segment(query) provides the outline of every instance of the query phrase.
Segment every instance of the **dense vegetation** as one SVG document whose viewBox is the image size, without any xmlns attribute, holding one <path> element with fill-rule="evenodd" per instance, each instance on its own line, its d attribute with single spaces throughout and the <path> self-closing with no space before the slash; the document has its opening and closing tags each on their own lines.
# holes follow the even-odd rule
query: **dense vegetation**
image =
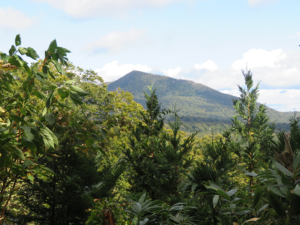
<svg viewBox="0 0 300 225">
<path fill-rule="evenodd" d="M 185 80 L 178 80 L 173 78 L 145 73 L 137 71 L 133 71 L 114 82 L 108 84 L 108 91 L 114 91 L 120 88 L 133 94 L 135 101 L 146 107 L 143 91 L 146 90 L 148 85 L 153 83 L 157 91 L 157 95 L 163 108 L 171 108 L 176 104 L 180 107 L 180 111 L 178 113 L 182 118 L 183 125 L 182 130 L 188 133 L 198 131 L 197 136 L 203 136 L 212 132 L 221 133 L 230 128 L 232 118 L 235 112 L 232 103 L 232 99 L 237 99 L 236 97 L 219 92 L 204 85 Z M 270 108 L 266 107 L 268 116 L 270 117 L 270 122 L 275 122 L 276 128 L 279 128 L 287 130 L 289 129 L 288 120 L 293 114 L 293 112 L 279 112 Z"/>
<path fill-rule="evenodd" d="M 45 52 L 45 57 L 42 61 L 32 48 L 21 47 L 21 39 L 18 34 L 14 44 L 10 49 L 8 54 L 0 53 L 0 172 L 1 224 L 58 224 L 153 225 L 184 224 L 188 225 L 233 224 L 300 224 L 300 138 L 299 119 L 295 114 L 289 120 L 290 132 L 276 132 L 275 126 L 271 125 L 266 106 L 257 103 L 259 86 L 254 86 L 251 71 L 243 71 L 246 89 L 240 88 L 241 96 L 232 101 L 235 116 L 222 135 L 211 135 L 198 138 L 196 132 L 187 134 L 182 131 L 182 121 L 178 110 L 175 106 L 169 109 L 162 108 L 158 94 L 159 90 L 149 86 L 145 89 L 145 109 L 133 100 L 132 93 L 121 91 L 109 92 L 101 77 L 91 70 L 84 70 L 71 64 L 67 58 L 68 50 L 58 46 L 55 39 Z M 29 65 L 22 58 L 26 56 L 38 61 Z"/>
</svg>

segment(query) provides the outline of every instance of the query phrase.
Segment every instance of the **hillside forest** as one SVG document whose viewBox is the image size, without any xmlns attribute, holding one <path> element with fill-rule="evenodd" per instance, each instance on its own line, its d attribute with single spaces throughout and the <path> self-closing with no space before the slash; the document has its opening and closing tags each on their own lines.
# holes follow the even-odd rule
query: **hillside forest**
<svg viewBox="0 0 300 225">
<path fill-rule="evenodd" d="M 91 70 L 84 70 L 68 61 L 69 50 L 58 45 L 56 40 L 52 41 L 46 50 L 44 58 L 40 58 L 32 47 L 22 47 L 21 38 L 18 34 L 8 52 L 0 52 L 0 209 L 0 224 L 99 225 L 222 225 L 263 224 L 296 225 L 300 224 L 300 133 L 299 126 L 300 118 L 295 114 L 289 118 L 289 132 L 277 130 L 267 114 L 267 106 L 257 103 L 259 92 L 259 86 L 253 83 L 253 75 L 251 71 L 241 71 L 245 81 L 245 88 L 239 85 L 240 97 L 233 99 L 234 115 L 228 128 L 221 134 L 212 133 L 202 137 L 197 136 L 198 131 L 186 133 L 182 130 L 182 119 L 179 113 L 180 105 L 169 108 L 162 108 L 156 90 L 149 82 L 148 88 L 144 90 L 145 107 L 134 101 L 132 93 L 119 90 L 115 91 L 108 91 L 103 79 Z M 33 61 L 29 66 L 28 57 Z"/>
</svg>

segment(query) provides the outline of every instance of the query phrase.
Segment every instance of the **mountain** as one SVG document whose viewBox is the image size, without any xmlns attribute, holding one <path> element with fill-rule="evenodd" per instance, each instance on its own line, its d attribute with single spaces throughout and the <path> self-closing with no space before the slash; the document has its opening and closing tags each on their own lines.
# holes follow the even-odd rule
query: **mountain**
<svg viewBox="0 0 300 225">
<path fill-rule="evenodd" d="M 133 71 L 113 82 L 108 84 L 108 91 L 114 91 L 119 88 L 125 91 L 131 92 L 134 96 L 134 100 L 145 107 L 144 91 L 148 91 L 147 86 L 153 84 L 153 88 L 156 88 L 156 92 L 163 109 L 164 108 L 172 109 L 176 103 L 176 108 L 180 109 L 179 114 L 183 116 L 182 120 L 185 126 L 185 131 L 190 132 L 197 130 L 200 130 L 200 135 L 204 135 L 212 131 L 219 133 L 226 129 L 230 126 L 232 117 L 235 113 L 233 106 L 232 99 L 237 98 L 237 97 L 231 95 L 225 94 L 204 85 L 191 81 L 174 79 L 169 77 L 151 74 L 138 71 Z M 271 122 L 276 122 L 277 127 L 288 130 L 289 129 L 288 122 L 289 118 L 295 114 L 292 112 L 279 112 L 271 108 L 267 107 L 267 111 L 270 118 Z"/>
</svg>

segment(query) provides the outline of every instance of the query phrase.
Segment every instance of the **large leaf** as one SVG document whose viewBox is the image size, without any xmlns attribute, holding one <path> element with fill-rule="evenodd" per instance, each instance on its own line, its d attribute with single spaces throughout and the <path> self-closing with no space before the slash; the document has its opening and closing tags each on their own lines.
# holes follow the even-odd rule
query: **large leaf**
<svg viewBox="0 0 300 225">
<path fill-rule="evenodd" d="M 21 55 L 23 55 L 27 53 L 27 50 L 25 48 L 21 47 L 19 47 L 18 50 L 19 51 Z"/>
<path fill-rule="evenodd" d="M 270 190 L 268 192 L 268 199 L 271 205 L 275 210 L 277 214 L 281 217 L 285 217 L 286 215 L 285 208 L 284 208 L 282 203 L 279 199 L 277 195 L 275 194 Z"/>
<path fill-rule="evenodd" d="M 79 87 L 77 86 L 72 86 L 74 85 L 70 86 L 70 90 L 71 90 L 78 93 L 78 95 L 83 96 L 89 95 L 90 94 Z"/>
<path fill-rule="evenodd" d="M 22 151 L 19 149 L 15 147 L 12 147 L 11 150 L 19 159 L 24 160 L 25 158 L 25 157 Z"/>
<path fill-rule="evenodd" d="M 257 208 L 256 207 L 260 201 L 262 197 L 263 193 L 262 189 L 261 187 L 257 187 L 255 190 L 254 194 L 253 207 L 253 208 Z"/>
<path fill-rule="evenodd" d="M 274 193 L 281 197 L 284 197 L 285 199 L 285 196 L 278 188 L 271 185 L 266 185 L 268 189 L 272 191 Z"/>
<path fill-rule="evenodd" d="M 237 192 L 238 188 L 236 187 L 232 189 L 227 192 L 227 196 L 228 195 L 231 197 L 232 196 Z"/>
<path fill-rule="evenodd" d="M 57 70 L 58 72 L 62 74 L 63 72 L 63 70 L 61 66 L 57 61 L 53 60 L 51 60 L 51 61 Z"/>
<path fill-rule="evenodd" d="M 27 124 L 27 122 L 22 118 L 16 115 L 10 115 L 10 118 L 15 121 L 18 122 L 20 122 L 22 124 Z"/>
<path fill-rule="evenodd" d="M 294 194 L 298 195 L 299 197 L 300 195 L 300 186 L 297 184 L 294 190 Z"/>
<path fill-rule="evenodd" d="M 26 56 L 27 56 L 35 60 L 40 57 L 38 55 L 36 52 L 33 48 L 29 47 L 27 47 L 26 50 L 27 51 Z"/>
<path fill-rule="evenodd" d="M 56 119 L 55 120 L 55 115 L 52 113 L 47 113 L 45 116 L 46 121 L 51 125 L 55 123 Z"/>
<path fill-rule="evenodd" d="M 213 198 L 213 205 L 214 209 L 217 204 L 219 200 L 219 195 L 215 195 Z"/>
<path fill-rule="evenodd" d="M 57 47 L 57 43 L 55 38 L 50 44 L 48 50 L 47 51 L 52 53 Z"/>
<path fill-rule="evenodd" d="M 40 133 L 44 142 L 45 146 L 48 148 L 55 148 L 55 145 L 58 145 L 58 141 L 57 137 L 53 134 L 53 132 L 46 127 L 40 129 Z"/>
<path fill-rule="evenodd" d="M 50 108 L 50 107 L 52 103 L 52 98 L 54 91 L 51 91 L 49 95 L 48 96 L 46 103 L 46 105 L 47 109 Z"/>
<path fill-rule="evenodd" d="M 295 159 L 294 157 L 293 164 L 293 171 L 295 172 L 300 162 L 300 155 L 299 153 Z"/>
<path fill-rule="evenodd" d="M 141 204 L 137 202 L 133 204 L 132 207 L 133 211 L 138 214 L 141 212 Z"/>
<path fill-rule="evenodd" d="M 69 96 L 69 92 L 68 91 L 61 88 L 58 89 L 58 94 L 60 95 L 62 99 L 67 98 Z"/>
<path fill-rule="evenodd" d="M 279 163 L 273 159 L 272 158 L 273 163 L 277 168 L 278 169 L 286 175 L 292 177 L 293 175 L 291 172 Z"/>
<path fill-rule="evenodd" d="M 106 139 L 107 135 L 107 131 L 104 129 L 100 129 L 101 137 L 102 135 L 103 139 Z"/>
</svg>

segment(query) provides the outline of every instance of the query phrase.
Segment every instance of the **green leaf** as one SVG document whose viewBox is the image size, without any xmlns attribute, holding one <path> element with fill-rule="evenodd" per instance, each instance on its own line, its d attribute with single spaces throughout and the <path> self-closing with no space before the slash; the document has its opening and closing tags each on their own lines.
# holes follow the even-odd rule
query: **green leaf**
<svg viewBox="0 0 300 225">
<path fill-rule="evenodd" d="M 63 70 L 61 66 L 58 62 L 54 60 L 50 60 L 50 62 L 52 62 L 55 67 L 60 74 L 64 73 L 63 72 Z"/>
<path fill-rule="evenodd" d="M 192 192 L 195 190 L 198 185 L 197 183 L 193 183 L 191 189 Z"/>
<path fill-rule="evenodd" d="M 83 96 L 89 95 L 90 94 L 79 87 L 77 86 L 72 86 L 74 85 L 70 86 L 70 90 L 71 90 L 78 93 L 78 95 Z"/>
<path fill-rule="evenodd" d="M 46 121 L 51 125 L 55 123 L 56 119 L 54 114 L 52 113 L 47 113 L 45 116 Z"/>
<path fill-rule="evenodd" d="M 277 194 L 277 195 L 285 198 L 285 196 L 278 188 L 271 185 L 266 185 L 268 189 L 272 191 L 273 193 Z"/>
<path fill-rule="evenodd" d="M 277 168 L 278 169 L 286 175 L 292 177 L 293 175 L 293 174 L 279 163 L 272 158 L 273 163 Z"/>
<path fill-rule="evenodd" d="M 58 89 L 58 94 L 60 95 L 62 99 L 67 98 L 69 96 L 69 92 L 68 91 L 61 88 Z"/>
<path fill-rule="evenodd" d="M 42 112 L 42 116 L 46 115 L 47 111 L 47 107 L 45 107 Z"/>
<path fill-rule="evenodd" d="M 104 129 L 100 129 L 101 137 L 102 135 L 103 139 L 106 139 L 107 135 L 107 131 Z"/>
<path fill-rule="evenodd" d="M 228 195 L 231 197 L 232 196 L 237 192 L 238 188 L 237 187 L 233 189 L 231 189 L 231 190 L 227 192 L 227 196 Z"/>
<path fill-rule="evenodd" d="M 48 50 L 47 51 L 52 53 L 57 47 L 57 43 L 55 38 L 50 44 Z"/>
<path fill-rule="evenodd" d="M 12 151 L 19 159 L 24 160 L 25 158 L 25 157 L 22 151 L 19 149 L 15 147 L 12 147 L 11 149 Z"/>
<path fill-rule="evenodd" d="M 295 172 L 298 167 L 298 166 L 300 162 L 300 155 L 299 153 L 295 159 L 294 157 L 293 164 L 293 171 Z"/>
<path fill-rule="evenodd" d="M 119 137 L 121 133 L 120 134 L 120 129 L 116 126 L 114 126 L 114 131 L 115 135 L 117 135 Z"/>
<path fill-rule="evenodd" d="M 26 56 L 27 56 L 35 60 L 40 57 L 38 55 L 36 52 L 33 48 L 29 47 L 28 47 L 24 49 L 28 50 L 27 51 Z"/>
<path fill-rule="evenodd" d="M 231 200 L 229 195 L 225 192 L 222 190 L 217 190 L 217 192 L 220 196 L 221 195 L 226 198 L 226 199 L 230 201 Z"/>
<path fill-rule="evenodd" d="M 21 45 L 21 38 L 19 33 L 17 36 L 16 34 L 15 41 L 15 45 L 17 46 Z"/>
<path fill-rule="evenodd" d="M 9 55 L 11 56 L 15 53 L 16 49 L 17 48 L 13 45 L 12 45 L 9 51 Z"/>
<path fill-rule="evenodd" d="M 30 174 L 27 174 L 27 178 L 31 181 L 33 182 L 34 181 L 34 177 Z"/>
<path fill-rule="evenodd" d="M 263 192 L 261 187 L 257 187 L 255 190 L 254 195 L 253 204 L 253 208 L 257 208 L 256 207 L 260 201 L 262 197 Z"/>
<path fill-rule="evenodd" d="M 50 107 L 52 103 L 52 98 L 54 91 L 51 91 L 49 95 L 48 96 L 48 100 L 47 98 L 46 105 L 47 109 L 50 108 Z"/>
<path fill-rule="evenodd" d="M 37 151 L 37 149 L 34 143 L 29 140 L 30 139 L 26 140 L 24 137 L 24 145 L 31 150 L 32 154 L 33 153 Z M 34 138 L 34 135 L 33 136 Z"/>
<path fill-rule="evenodd" d="M 39 99 L 46 100 L 47 98 L 47 96 L 43 93 L 37 90 L 34 91 L 35 96 L 39 98 Z"/>
<path fill-rule="evenodd" d="M 75 80 L 69 80 L 64 83 L 69 84 L 71 84 L 77 81 Z"/>
<path fill-rule="evenodd" d="M 43 167 L 43 169 L 50 173 L 55 174 L 54 171 L 47 167 Z"/>
<path fill-rule="evenodd" d="M 28 140 L 32 141 L 33 140 L 35 136 L 31 133 L 30 132 L 26 132 L 25 135 Z"/>
<path fill-rule="evenodd" d="M 298 195 L 299 197 L 300 195 L 300 186 L 297 184 L 294 190 L 294 194 Z"/>
<path fill-rule="evenodd" d="M 75 92 L 70 92 L 70 97 L 73 102 L 77 105 L 79 105 L 83 104 L 83 102 L 80 96 Z"/>
<path fill-rule="evenodd" d="M 43 140 L 45 145 L 47 148 L 51 148 L 54 149 L 56 144 L 57 145 L 58 145 L 58 141 L 57 137 L 53 134 L 53 132 L 46 127 L 45 128 L 41 128 L 39 133 L 41 134 Z"/>
<path fill-rule="evenodd" d="M 34 165 L 34 162 L 30 161 L 32 160 L 25 159 L 23 166 L 25 168 L 26 168 L 31 165 Z"/>
<path fill-rule="evenodd" d="M 263 206 L 258 210 L 257 211 L 258 214 L 270 205 L 268 204 L 266 204 Z"/>
<path fill-rule="evenodd" d="M 21 129 L 25 132 L 29 132 L 30 133 L 31 132 L 31 128 L 26 126 L 20 126 Z"/>
<path fill-rule="evenodd" d="M 27 53 L 27 50 L 25 48 L 21 47 L 19 47 L 18 50 L 19 51 L 21 55 L 23 55 Z"/>
<path fill-rule="evenodd" d="M 133 204 L 132 207 L 133 211 L 138 214 L 141 212 L 141 204 L 137 202 Z"/>
<path fill-rule="evenodd" d="M 10 115 L 10 119 L 15 120 L 13 121 L 19 122 L 23 124 L 27 124 L 27 122 L 22 118 L 16 115 Z"/>
<path fill-rule="evenodd" d="M 43 76 L 42 76 L 38 73 L 34 73 L 34 75 L 37 79 L 43 83 L 46 81 Z"/>
<path fill-rule="evenodd" d="M 88 147 L 92 146 L 93 142 L 94 144 L 94 139 L 92 138 L 88 138 L 85 142 L 87 146 Z"/>
<path fill-rule="evenodd" d="M 279 199 L 278 196 L 271 191 L 269 189 L 268 194 L 268 199 L 271 205 L 275 210 L 277 214 L 281 217 L 285 217 L 286 215 L 285 208 L 284 208 L 282 203 Z"/>
<path fill-rule="evenodd" d="M 215 195 L 213 198 L 213 207 L 214 209 L 217 204 L 219 200 L 219 195 Z"/>
</svg>

